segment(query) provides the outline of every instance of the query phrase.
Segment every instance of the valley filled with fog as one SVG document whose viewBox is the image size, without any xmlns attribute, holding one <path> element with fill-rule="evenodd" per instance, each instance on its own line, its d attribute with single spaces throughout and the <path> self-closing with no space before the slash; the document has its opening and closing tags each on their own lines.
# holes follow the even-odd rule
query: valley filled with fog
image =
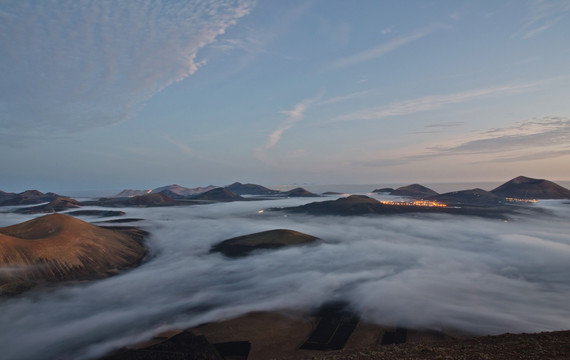
<svg viewBox="0 0 570 360">
<path fill-rule="evenodd" d="M 96 357 L 124 345 L 143 340 L 167 329 L 184 328 L 260 310 L 291 310 L 308 312 L 329 301 L 345 301 L 363 320 L 384 325 L 401 325 L 412 328 L 458 330 L 475 334 L 497 334 L 507 332 L 535 332 L 570 328 L 570 239 L 568 235 L 570 208 L 568 201 L 542 200 L 508 220 L 439 214 L 371 216 L 313 216 L 266 210 L 270 208 L 302 205 L 309 202 L 335 199 L 329 198 L 298 198 L 151 208 L 120 208 L 127 214 L 122 218 L 141 218 L 145 220 L 131 223 L 151 232 L 146 241 L 150 257 L 141 266 L 103 280 L 33 290 L 16 298 L 0 300 L 0 348 L 5 358 L 85 358 Z M 211 246 L 229 238 L 271 229 L 291 229 L 318 237 L 322 240 L 315 244 L 259 252 L 236 260 L 209 253 Z M 0 227 L 28 220 L 35 216 L 7 213 L 2 217 Z M 88 222 L 94 218 L 79 217 Z"/>
</svg>

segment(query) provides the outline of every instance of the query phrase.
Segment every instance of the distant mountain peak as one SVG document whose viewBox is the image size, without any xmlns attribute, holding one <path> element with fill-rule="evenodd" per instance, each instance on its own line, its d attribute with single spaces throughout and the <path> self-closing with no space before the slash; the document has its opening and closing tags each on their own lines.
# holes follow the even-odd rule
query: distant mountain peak
<svg viewBox="0 0 570 360">
<path fill-rule="evenodd" d="M 419 184 L 410 184 L 412 185 L 403 186 L 396 189 L 389 193 L 392 195 L 405 196 L 418 197 L 426 197 L 438 195 L 438 193 L 431 189 Z"/>
<path fill-rule="evenodd" d="M 499 196 L 526 199 L 570 199 L 570 190 L 567 189 L 553 182 L 543 179 L 537 179 L 524 176 L 519 176 L 490 191 L 494 194 Z"/>
<path fill-rule="evenodd" d="M 194 199 L 200 200 L 211 201 L 219 201 L 224 202 L 244 200 L 241 196 L 226 188 L 222 187 L 218 187 L 196 195 L 195 194 Z"/>
<path fill-rule="evenodd" d="M 176 194 L 183 197 L 199 194 L 216 188 L 215 186 L 210 185 L 206 187 L 188 188 L 181 186 L 177 184 L 173 184 L 171 185 L 165 186 L 153 189 L 150 193 L 160 193 L 166 191 Z"/>
<path fill-rule="evenodd" d="M 239 195 L 270 195 L 279 193 L 278 191 L 270 189 L 260 185 L 248 183 L 244 184 L 240 182 L 234 182 L 233 184 L 225 186 L 225 188 Z"/>
<path fill-rule="evenodd" d="M 285 193 L 287 196 L 292 197 L 319 197 L 319 195 L 312 193 L 305 189 L 301 187 L 298 187 L 293 189 L 286 192 Z"/>
<path fill-rule="evenodd" d="M 537 179 L 524 176 L 518 176 L 509 181 L 510 183 L 515 184 L 520 184 L 527 183 L 532 184 L 536 184 L 546 181 L 543 179 Z"/>
</svg>

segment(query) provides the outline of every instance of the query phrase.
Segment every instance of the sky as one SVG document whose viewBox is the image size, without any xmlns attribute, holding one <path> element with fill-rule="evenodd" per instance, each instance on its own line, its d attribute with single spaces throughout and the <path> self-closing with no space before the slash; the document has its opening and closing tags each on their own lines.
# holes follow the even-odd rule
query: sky
<svg viewBox="0 0 570 360">
<path fill-rule="evenodd" d="M 268 1 L 264 0 L 142 1 L 50 1 L 0 0 L 0 191 L 21 191 L 32 188 L 48 191 L 64 189 L 149 188 L 175 183 L 185 186 L 225 185 L 237 181 L 269 185 L 299 183 L 316 184 L 505 181 L 518 175 L 570 181 L 570 1 L 436 1 Z"/>
</svg>

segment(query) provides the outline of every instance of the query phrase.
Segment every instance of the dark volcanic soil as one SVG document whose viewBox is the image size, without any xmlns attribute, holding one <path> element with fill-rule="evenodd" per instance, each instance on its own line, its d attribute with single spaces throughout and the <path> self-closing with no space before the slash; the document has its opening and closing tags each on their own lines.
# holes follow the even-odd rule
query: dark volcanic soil
<svg viewBox="0 0 570 360">
<path fill-rule="evenodd" d="M 195 354 L 185 353 L 185 348 L 189 348 L 198 340 L 203 342 L 201 349 L 210 344 L 250 344 L 247 360 L 264 360 L 268 359 L 291 360 L 361 360 L 376 359 L 381 360 L 460 359 L 471 360 L 558 359 L 570 359 L 570 331 L 547 332 L 532 334 L 508 334 L 493 336 L 474 337 L 456 334 L 386 327 L 360 322 L 356 326 L 342 350 L 307 350 L 301 349 L 307 340 L 314 336 L 324 318 L 322 314 L 304 315 L 293 312 L 255 312 L 232 319 L 206 324 L 183 331 L 175 330 L 159 335 L 146 343 L 127 347 L 136 350 L 139 355 L 145 355 L 144 351 L 169 348 L 172 352 L 161 354 L 154 352 L 152 359 L 193 359 Z M 400 332 L 402 343 L 383 344 L 387 335 L 395 335 Z M 118 355 L 127 353 L 124 348 L 108 359 L 119 359 Z M 178 341 L 189 341 L 188 347 Z M 245 359 L 243 356 L 234 359 Z"/>
</svg>

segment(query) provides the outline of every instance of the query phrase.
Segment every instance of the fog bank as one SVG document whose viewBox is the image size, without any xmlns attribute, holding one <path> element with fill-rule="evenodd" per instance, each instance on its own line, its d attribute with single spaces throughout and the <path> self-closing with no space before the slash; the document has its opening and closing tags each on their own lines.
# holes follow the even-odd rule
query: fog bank
<svg viewBox="0 0 570 360">
<path fill-rule="evenodd" d="M 570 205 L 557 201 L 541 201 L 536 205 L 549 211 L 540 215 L 520 215 L 508 221 L 446 215 L 346 217 L 315 217 L 257 210 L 278 206 L 292 206 L 310 202 L 316 199 L 283 199 L 278 200 L 161 208 L 125 208 L 126 216 L 148 219 L 135 224 L 151 232 L 148 242 L 153 258 L 139 267 L 108 279 L 45 291 L 32 291 L 22 297 L 0 301 L 0 347 L 4 359 L 63 358 L 92 358 L 126 344 L 144 339 L 166 329 L 187 327 L 236 316 L 249 311 L 287 309 L 310 310 L 329 300 L 346 300 L 363 319 L 380 324 L 439 329 L 457 329 L 480 334 L 496 334 L 506 332 L 530 332 L 570 329 L 570 231 Z M 211 245 L 232 237 L 276 228 L 285 228 L 303 232 L 324 239 L 321 244 L 262 252 L 241 259 L 229 259 L 219 254 L 208 254 Z M 10 214 L 8 220 L 16 222 L 28 220 L 31 216 Z"/>
</svg>

